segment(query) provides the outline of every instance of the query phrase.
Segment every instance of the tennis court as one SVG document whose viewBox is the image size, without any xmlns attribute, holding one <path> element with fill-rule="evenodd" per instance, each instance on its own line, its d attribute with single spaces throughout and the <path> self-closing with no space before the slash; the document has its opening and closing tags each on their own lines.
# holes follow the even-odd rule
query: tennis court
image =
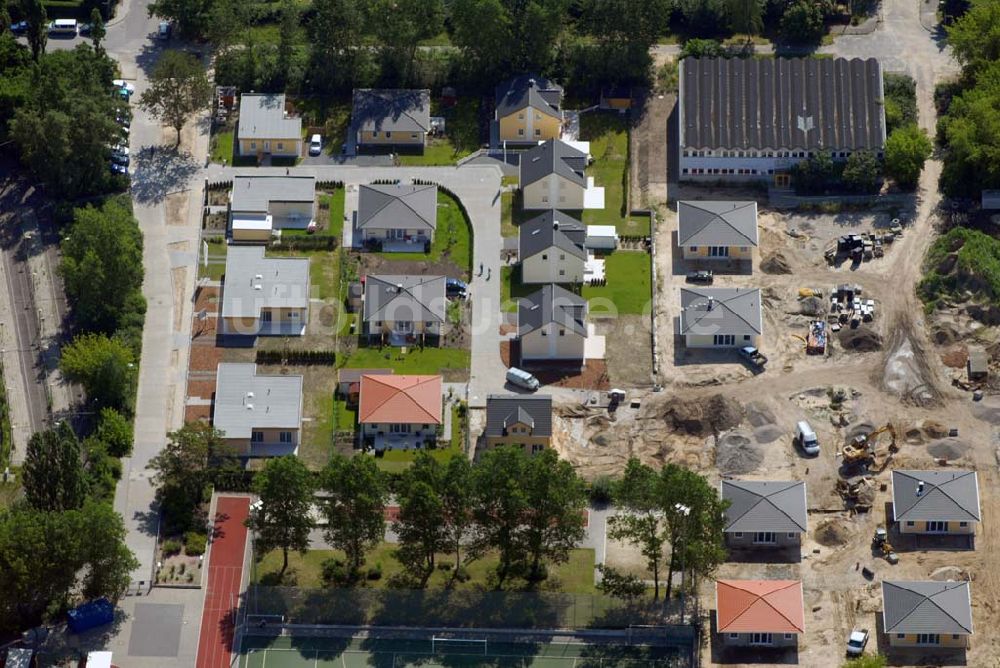
<svg viewBox="0 0 1000 668">
<path fill-rule="evenodd" d="M 431 638 L 426 640 L 335 638 L 250 637 L 244 638 L 239 666 L 243 668 L 402 668 L 410 666 L 421 666 L 427 668 L 467 668 L 475 666 L 503 666 L 507 668 L 680 668 L 688 665 L 675 648 L 666 647 L 633 646 L 571 642 L 546 642 L 514 643 L 500 640 Z"/>
</svg>

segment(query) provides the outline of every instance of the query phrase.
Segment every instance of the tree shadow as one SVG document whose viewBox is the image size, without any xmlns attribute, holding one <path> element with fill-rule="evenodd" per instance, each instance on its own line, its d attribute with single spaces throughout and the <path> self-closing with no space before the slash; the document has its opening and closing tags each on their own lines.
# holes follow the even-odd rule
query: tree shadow
<svg viewBox="0 0 1000 668">
<path fill-rule="evenodd" d="M 187 188 L 192 178 L 201 171 L 201 167 L 187 151 L 150 147 L 141 151 L 132 162 L 133 169 L 131 190 L 135 200 L 141 204 L 152 205 L 161 203 L 168 194 Z"/>
</svg>

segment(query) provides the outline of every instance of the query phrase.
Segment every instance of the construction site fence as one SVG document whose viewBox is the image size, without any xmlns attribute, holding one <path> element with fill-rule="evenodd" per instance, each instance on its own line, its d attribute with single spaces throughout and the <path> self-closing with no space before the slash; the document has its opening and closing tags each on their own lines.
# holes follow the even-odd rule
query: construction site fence
<svg viewBox="0 0 1000 668">
<path fill-rule="evenodd" d="M 255 617 L 281 618 L 285 624 L 414 627 L 436 626 L 462 628 L 528 629 L 625 629 L 639 626 L 673 624 L 691 618 L 691 614 L 681 615 L 683 601 L 630 603 L 624 600 L 599 594 L 572 594 L 548 592 L 520 592 L 461 590 L 431 590 L 279 587 L 252 585 L 246 593 L 245 614 Z"/>
</svg>

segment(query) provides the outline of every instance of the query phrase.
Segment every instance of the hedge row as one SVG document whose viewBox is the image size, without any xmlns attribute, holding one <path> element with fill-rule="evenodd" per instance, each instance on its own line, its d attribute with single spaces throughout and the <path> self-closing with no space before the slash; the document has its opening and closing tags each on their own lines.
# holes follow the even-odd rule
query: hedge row
<svg viewBox="0 0 1000 668">
<path fill-rule="evenodd" d="M 336 249 L 339 241 L 337 236 L 307 235 L 305 236 L 284 236 L 278 241 L 271 242 L 269 247 L 273 250 L 323 250 L 332 251 Z"/>
<path fill-rule="evenodd" d="M 335 352 L 331 350 L 284 350 L 256 350 L 256 364 L 313 365 L 333 365 L 335 361 Z"/>
</svg>

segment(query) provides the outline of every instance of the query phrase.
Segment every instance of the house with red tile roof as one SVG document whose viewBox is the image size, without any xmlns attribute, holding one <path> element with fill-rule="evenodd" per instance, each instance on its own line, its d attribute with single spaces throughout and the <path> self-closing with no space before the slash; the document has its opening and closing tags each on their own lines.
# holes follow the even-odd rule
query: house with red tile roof
<svg viewBox="0 0 1000 668">
<path fill-rule="evenodd" d="M 416 448 L 436 443 L 439 427 L 443 427 L 443 398 L 441 377 L 436 375 L 385 375 L 363 374 L 360 381 L 358 418 L 364 444 L 374 446 L 375 450 Z"/>
<path fill-rule="evenodd" d="M 804 607 L 801 580 L 718 580 L 716 584 L 717 604 L 717 628 L 719 639 L 724 646 L 747 647 L 796 647 L 799 634 L 804 632 Z"/>
</svg>

